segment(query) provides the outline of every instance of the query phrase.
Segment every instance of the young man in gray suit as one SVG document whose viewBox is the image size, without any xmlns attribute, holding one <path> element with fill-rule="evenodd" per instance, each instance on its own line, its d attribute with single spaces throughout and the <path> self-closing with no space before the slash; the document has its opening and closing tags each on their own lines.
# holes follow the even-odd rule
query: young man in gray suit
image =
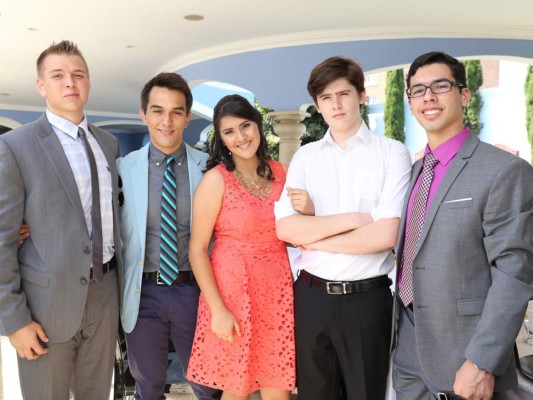
<svg viewBox="0 0 533 400">
<path fill-rule="evenodd" d="M 441 392 L 467 399 L 497 399 L 501 392 L 516 386 L 517 382 L 513 349 L 529 299 L 533 298 L 533 167 L 521 159 L 481 141 L 463 125 L 463 111 L 470 99 L 470 90 L 466 87 L 465 68 L 459 61 L 444 53 L 432 52 L 418 57 L 411 66 L 407 76 L 407 93 L 412 114 L 426 131 L 428 142 L 423 159 L 415 163 L 403 213 L 397 250 L 399 319 L 397 347 L 394 358 L 393 377 L 397 398 L 410 400 L 434 398 Z"/>
<path fill-rule="evenodd" d="M 121 314 L 122 325 L 125 332 L 131 372 L 136 382 L 136 399 L 164 399 L 169 339 L 172 341 L 184 369 L 188 366 L 196 326 L 197 312 L 200 291 L 192 273 L 188 257 L 192 196 L 202 176 L 207 158 L 206 154 L 192 148 L 183 141 L 183 133 L 191 119 L 192 93 L 187 83 L 180 75 L 173 73 L 161 73 L 149 81 L 142 90 L 140 115 L 147 125 L 150 137 L 150 143 L 118 161 L 118 169 L 122 179 L 124 202 L 121 210 L 122 234 L 124 245 L 124 279 L 125 283 Z M 200 400 L 219 399 L 222 392 L 192 383 L 196 397 Z"/>
<path fill-rule="evenodd" d="M 27 399 L 67 400 L 71 391 L 75 399 L 104 399 L 109 396 L 114 358 L 119 310 L 120 245 L 117 206 L 117 175 L 115 161 L 118 156 L 118 141 L 112 135 L 87 123 L 83 110 L 91 87 L 87 65 L 75 43 L 63 41 L 46 49 L 37 60 L 37 90 L 46 101 L 46 114 L 36 121 L 2 135 L 0 143 L 0 334 L 7 335 L 17 351 L 22 395 Z M 19 226 L 24 219 L 31 227 L 31 236 L 18 248 Z"/>
</svg>

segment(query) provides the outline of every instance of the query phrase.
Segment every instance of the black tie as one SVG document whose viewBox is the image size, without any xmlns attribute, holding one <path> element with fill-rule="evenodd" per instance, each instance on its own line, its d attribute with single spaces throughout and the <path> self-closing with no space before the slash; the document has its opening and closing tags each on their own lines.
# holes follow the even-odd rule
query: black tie
<svg viewBox="0 0 533 400">
<path fill-rule="evenodd" d="M 99 185 L 98 174 L 95 158 L 85 132 L 82 128 L 79 128 L 78 133 L 84 144 L 87 155 L 89 161 L 91 176 L 92 205 L 91 209 L 92 231 L 92 262 L 93 266 L 92 270 L 93 274 L 93 279 L 98 282 L 103 278 L 103 246 L 102 229 L 100 203 Z"/>
</svg>

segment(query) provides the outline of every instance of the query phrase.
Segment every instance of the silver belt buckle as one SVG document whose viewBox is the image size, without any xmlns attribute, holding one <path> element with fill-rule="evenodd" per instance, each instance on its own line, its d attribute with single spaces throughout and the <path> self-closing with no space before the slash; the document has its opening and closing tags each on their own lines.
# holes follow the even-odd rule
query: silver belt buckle
<svg viewBox="0 0 533 400">
<path fill-rule="evenodd" d="M 326 282 L 326 287 L 328 295 L 329 294 L 336 295 L 347 294 L 346 289 L 346 283 L 344 282 Z M 330 285 L 342 285 L 342 293 L 331 292 Z"/>
<path fill-rule="evenodd" d="M 159 285 L 166 285 L 166 284 L 161 277 L 160 273 L 158 270 L 156 273 L 156 284 Z"/>
</svg>

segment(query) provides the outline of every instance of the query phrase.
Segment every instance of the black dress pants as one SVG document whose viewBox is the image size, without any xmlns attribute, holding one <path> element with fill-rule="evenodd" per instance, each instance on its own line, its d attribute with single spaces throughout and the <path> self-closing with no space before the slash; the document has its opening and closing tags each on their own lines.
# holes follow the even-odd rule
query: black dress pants
<svg viewBox="0 0 533 400">
<path fill-rule="evenodd" d="M 389 353 L 392 317 L 392 296 L 389 288 L 371 290 L 361 293 L 342 295 L 333 295 L 311 286 L 300 278 L 295 282 L 295 329 L 297 364 L 297 379 L 298 397 L 305 400 L 381 400 L 385 398 L 390 357 Z"/>
</svg>

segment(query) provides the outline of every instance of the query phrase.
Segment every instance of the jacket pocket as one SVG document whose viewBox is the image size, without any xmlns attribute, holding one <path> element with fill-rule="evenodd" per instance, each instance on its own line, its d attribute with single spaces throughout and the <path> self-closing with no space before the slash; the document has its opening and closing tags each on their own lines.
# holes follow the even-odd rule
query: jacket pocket
<svg viewBox="0 0 533 400">
<path fill-rule="evenodd" d="M 445 201 L 440 204 L 440 209 L 450 209 L 459 208 L 472 207 L 473 205 L 473 200 L 471 199 L 459 199 L 457 200 L 451 200 Z"/>
<path fill-rule="evenodd" d="M 49 287 L 50 279 L 50 275 L 34 269 L 26 265 L 22 264 L 21 263 L 20 268 L 21 278 L 29 282 L 45 288 Z"/>
<path fill-rule="evenodd" d="M 475 298 L 473 299 L 468 299 L 458 300 L 457 303 L 458 315 L 477 315 L 482 313 L 486 298 Z"/>
</svg>

